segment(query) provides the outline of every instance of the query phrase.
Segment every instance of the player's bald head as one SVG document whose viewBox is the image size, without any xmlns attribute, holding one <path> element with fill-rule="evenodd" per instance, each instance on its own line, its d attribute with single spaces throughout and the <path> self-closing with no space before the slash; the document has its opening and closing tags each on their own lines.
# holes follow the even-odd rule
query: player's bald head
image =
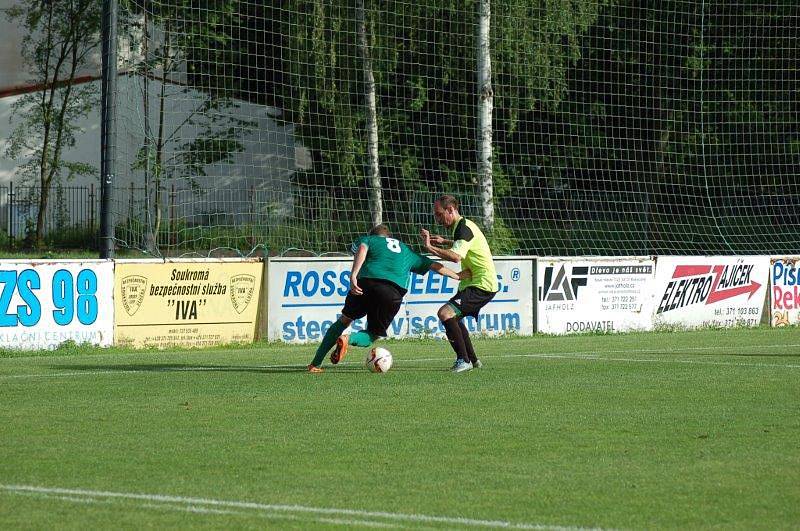
<svg viewBox="0 0 800 531">
<path fill-rule="evenodd" d="M 390 230 L 387 226 L 383 224 L 379 224 L 370 230 L 369 235 L 375 235 L 380 236 L 387 237 L 391 236 Z"/>
</svg>

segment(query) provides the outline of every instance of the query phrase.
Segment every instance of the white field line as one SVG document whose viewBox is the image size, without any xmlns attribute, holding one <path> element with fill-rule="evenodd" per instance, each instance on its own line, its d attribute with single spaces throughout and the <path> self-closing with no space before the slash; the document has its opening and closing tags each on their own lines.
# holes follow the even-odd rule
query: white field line
<svg viewBox="0 0 800 531">
<path fill-rule="evenodd" d="M 247 512 L 221 509 L 215 509 L 199 507 L 188 505 L 184 506 L 180 505 L 150 503 L 138 504 L 139 507 L 150 509 L 162 509 L 203 514 L 228 515 L 250 515 Z"/>
<path fill-rule="evenodd" d="M 324 523 L 336 523 L 340 525 L 346 525 L 366 527 L 393 528 L 402 528 L 402 525 L 378 522 L 367 520 L 349 520 L 343 519 L 321 518 L 310 516 L 306 517 L 265 511 L 249 512 L 240 510 L 215 509 L 193 505 L 182 505 L 155 503 L 145 503 L 137 506 L 150 509 L 169 510 L 201 514 L 224 515 L 233 515 L 250 517 L 255 516 L 273 520 L 310 521 Z"/>
<path fill-rule="evenodd" d="M 504 354 L 488 356 L 486 360 L 510 358 L 523 358 L 592 361 L 604 362 L 682 364 L 762 368 L 782 368 L 795 369 L 800 368 L 800 364 L 758 363 L 715 361 L 709 360 L 670 358 L 638 358 L 610 357 L 599 355 L 595 352 L 577 351 L 573 352 L 538 354 Z M 238 370 L 279 369 L 298 369 L 306 365 L 276 364 L 272 365 L 240 366 L 234 365 L 222 367 L 194 366 L 180 367 L 171 367 L 167 365 L 163 368 L 104 370 L 90 370 L 75 372 L 19 374 L 15 375 L 0 375 L 0 380 L 40 378 L 54 378 L 80 376 L 136 374 L 144 374 L 156 372 L 195 372 L 199 371 L 216 372 L 234 372 Z M 702 351 L 717 350 L 721 347 L 687 347 L 678 349 L 655 349 L 609 350 L 603 352 L 609 354 L 669 354 L 679 351 Z M 439 358 L 415 358 L 401 361 L 398 365 L 412 366 L 416 362 L 438 362 L 446 364 L 450 361 L 448 350 Z M 743 348 L 752 349 L 775 349 L 800 348 L 800 344 L 771 344 L 769 345 L 752 345 Z M 345 362 L 341 365 L 348 366 L 360 365 L 356 362 Z"/>
<path fill-rule="evenodd" d="M 269 519 L 304 521 L 312 521 L 324 523 L 333 523 L 341 525 L 358 525 L 364 527 L 393 528 L 403 528 L 403 525 L 365 520 L 352 520 L 328 518 L 304 518 L 289 514 L 261 512 L 256 513 L 239 510 L 218 509 L 188 505 L 180 505 L 160 503 L 144 503 L 135 505 L 143 508 L 152 509 L 177 511 L 201 514 L 251 516 L 257 516 Z M 33 491 L 10 491 L 15 494 L 41 498 L 54 499 L 76 503 L 91 504 L 109 504 L 121 500 L 109 499 L 100 500 L 90 497 L 65 496 Z"/>
<path fill-rule="evenodd" d="M 387 523 L 369 519 L 387 520 L 391 523 L 434 524 L 468 527 L 569 531 L 584 528 L 557 526 L 496 520 L 486 520 L 456 517 L 348 509 L 313 507 L 298 505 L 272 504 L 154 494 L 131 493 L 60 488 L 52 488 L 24 485 L 10 485 L 0 484 L 0 490 L 16 493 L 35 493 L 46 495 L 141 501 L 141 507 L 150 506 L 156 502 L 161 507 L 171 504 L 193 512 L 206 512 L 235 509 L 264 513 L 265 518 L 285 516 L 296 519 L 365 526 L 387 525 Z"/>
<path fill-rule="evenodd" d="M 14 494 L 43 498 L 56 499 L 78 503 L 91 504 L 107 504 L 111 502 L 110 500 L 100 500 L 89 497 L 84 497 L 66 496 L 32 492 L 25 492 L 19 491 Z"/>
<path fill-rule="evenodd" d="M 325 523 L 329 523 L 337 525 L 344 525 L 351 526 L 355 525 L 379 528 L 397 528 L 402 529 L 407 527 L 402 525 L 385 523 L 366 520 L 361 521 L 336 518 L 320 518 L 319 521 Z"/>
<path fill-rule="evenodd" d="M 729 362 L 702 360 L 676 359 L 631 358 L 608 357 L 593 355 L 577 355 L 569 353 L 565 354 L 526 354 L 499 356 L 494 356 L 510 358 L 517 357 L 547 359 L 564 359 L 588 361 L 604 361 L 634 363 L 692 364 L 697 365 L 709 365 L 743 367 L 766 368 L 800 368 L 800 364 L 779 364 L 757 363 Z M 493 356 L 487 359 L 493 359 Z"/>
</svg>

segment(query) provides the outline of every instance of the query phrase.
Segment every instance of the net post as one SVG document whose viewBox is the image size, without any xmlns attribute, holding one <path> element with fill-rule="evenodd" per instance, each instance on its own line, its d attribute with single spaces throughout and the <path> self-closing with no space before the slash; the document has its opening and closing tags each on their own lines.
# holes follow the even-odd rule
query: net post
<svg viewBox="0 0 800 531">
<path fill-rule="evenodd" d="M 101 124 L 101 203 L 100 258 L 113 258 L 114 252 L 114 230 L 112 210 L 112 203 L 113 183 L 115 174 L 116 106 L 117 80 L 117 27 L 118 5 L 117 0 L 104 0 L 102 14 L 102 98 L 101 111 L 102 115 Z"/>
</svg>

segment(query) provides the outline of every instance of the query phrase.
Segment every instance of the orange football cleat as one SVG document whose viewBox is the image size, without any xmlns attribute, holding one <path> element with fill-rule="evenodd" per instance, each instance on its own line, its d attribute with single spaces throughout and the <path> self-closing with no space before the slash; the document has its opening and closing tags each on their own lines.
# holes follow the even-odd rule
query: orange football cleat
<svg viewBox="0 0 800 531">
<path fill-rule="evenodd" d="M 313 364 L 309 364 L 308 367 L 308 372 L 311 373 L 320 373 L 324 372 L 324 368 L 315 366 Z"/>
<path fill-rule="evenodd" d="M 334 350 L 330 356 L 330 360 L 332 364 L 338 364 L 346 355 L 348 348 L 348 343 L 349 335 L 345 334 L 340 336 L 337 340 L 336 346 Z"/>
</svg>

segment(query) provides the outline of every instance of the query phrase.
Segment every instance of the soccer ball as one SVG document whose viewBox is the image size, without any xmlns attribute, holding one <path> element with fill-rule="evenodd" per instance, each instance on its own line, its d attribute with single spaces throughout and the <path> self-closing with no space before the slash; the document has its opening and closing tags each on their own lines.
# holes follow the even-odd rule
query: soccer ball
<svg viewBox="0 0 800 531">
<path fill-rule="evenodd" d="M 392 354 L 387 349 L 380 347 L 375 347 L 369 351 L 365 360 L 365 365 L 370 372 L 379 373 L 385 373 L 391 368 L 393 361 Z"/>
</svg>

